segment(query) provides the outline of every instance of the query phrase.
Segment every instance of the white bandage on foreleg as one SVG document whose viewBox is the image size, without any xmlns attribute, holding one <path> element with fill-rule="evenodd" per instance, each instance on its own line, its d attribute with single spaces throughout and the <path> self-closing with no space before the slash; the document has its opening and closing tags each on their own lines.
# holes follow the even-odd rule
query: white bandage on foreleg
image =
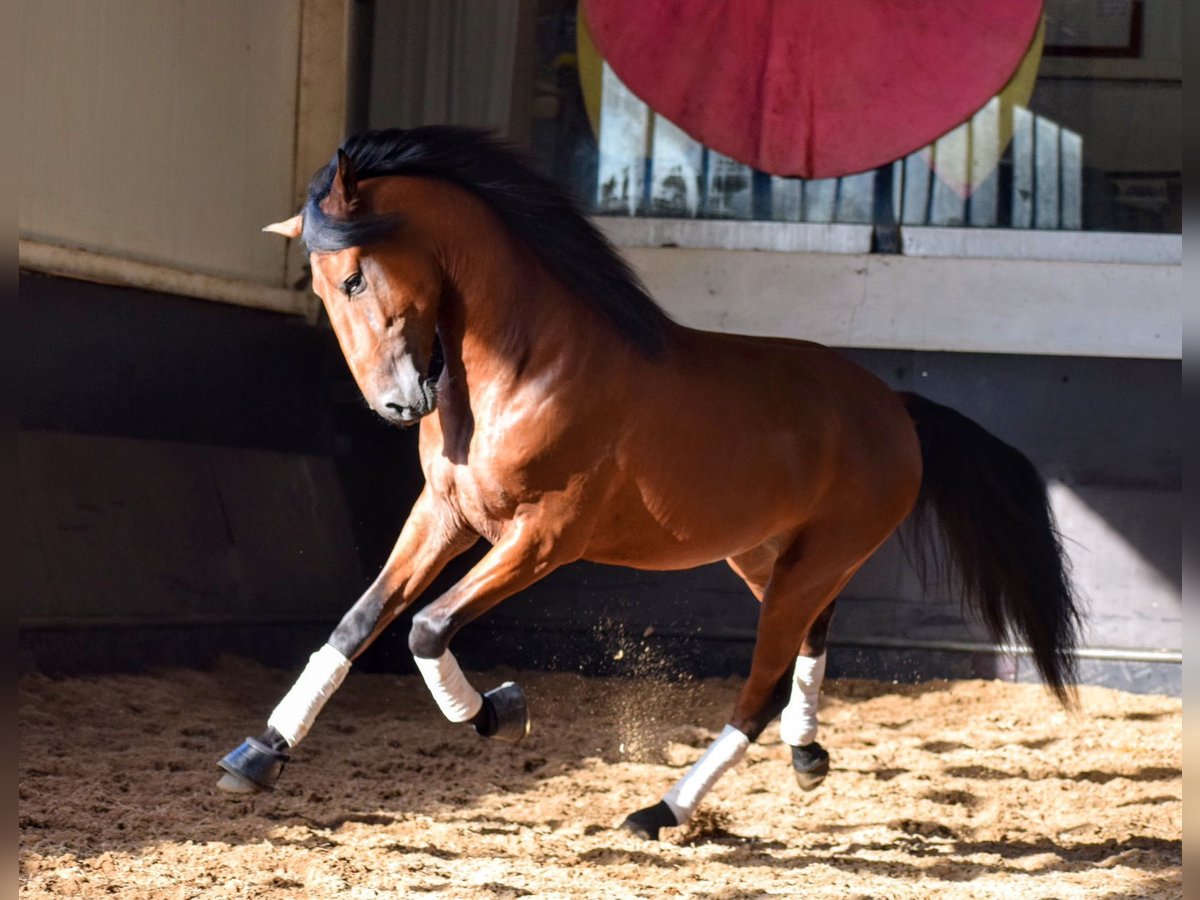
<svg viewBox="0 0 1200 900">
<path fill-rule="evenodd" d="M 267 723 L 285 738 L 290 746 L 294 746 L 307 734 L 317 715 L 328 700 L 341 684 L 352 664 L 339 651 L 327 643 L 310 657 L 310 661 L 292 688 L 275 709 Z"/>
<path fill-rule="evenodd" d="M 813 742 L 816 738 L 818 727 L 817 715 L 819 695 L 826 667 L 826 654 L 822 653 L 815 658 L 803 656 L 797 658 L 789 702 L 782 712 L 780 720 L 780 735 L 784 743 L 793 746 L 803 746 Z"/>
<path fill-rule="evenodd" d="M 438 706 L 449 721 L 459 723 L 473 719 L 481 709 L 483 701 L 481 694 L 472 687 L 451 653 L 447 650 L 437 659 L 426 659 L 414 656 L 415 662 Z"/>
<path fill-rule="evenodd" d="M 682 824 L 689 820 L 703 798 L 725 771 L 737 763 L 744 754 L 749 744 L 749 737 L 731 725 L 727 725 L 705 753 L 671 789 L 664 795 L 663 800 L 672 811 L 678 823 Z"/>
</svg>

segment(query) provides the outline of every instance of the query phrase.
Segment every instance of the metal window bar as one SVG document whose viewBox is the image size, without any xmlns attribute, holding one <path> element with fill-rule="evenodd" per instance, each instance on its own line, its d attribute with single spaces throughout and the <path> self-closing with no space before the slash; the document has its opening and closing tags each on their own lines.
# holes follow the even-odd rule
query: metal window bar
<svg viewBox="0 0 1200 900">
<path fill-rule="evenodd" d="M 829 179 L 803 180 L 767 175 L 700 145 L 675 125 L 651 112 L 605 65 L 602 83 L 598 173 L 595 194 L 596 211 L 602 214 L 875 225 L 877 250 L 895 252 L 899 244 L 890 236 L 901 224 L 922 225 L 1068 229 L 1082 228 L 1082 137 L 1020 106 L 1011 109 L 1011 137 L 1001 153 L 1002 109 L 999 99 L 990 100 L 974 117 L 926 147 L 872 172 Z"/>
</svg>

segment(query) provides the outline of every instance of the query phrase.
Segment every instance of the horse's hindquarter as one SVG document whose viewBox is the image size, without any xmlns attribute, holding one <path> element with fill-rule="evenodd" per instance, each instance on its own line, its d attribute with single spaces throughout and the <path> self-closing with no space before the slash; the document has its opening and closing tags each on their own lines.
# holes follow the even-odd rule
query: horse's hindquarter
<svg viewBox="0 0 1200 900">
<path fill-rule="evenodd" d="M 920 480 L 920 456 L 912 424 L 897 395 L 871 375 L 828 348 L 804 342 L 714 334 L 684 329 L 668 360 L 639 373 L 617 444 L 617 484 L 600 515 L 586 555 L 589 559 L 646 568 L 684 568 L 726 558 L 767 542 L 784 543 L 811 525 L 840 527 L 861 536 L 850 542 L 871 550 L 908 514 Z"/>
</svg>

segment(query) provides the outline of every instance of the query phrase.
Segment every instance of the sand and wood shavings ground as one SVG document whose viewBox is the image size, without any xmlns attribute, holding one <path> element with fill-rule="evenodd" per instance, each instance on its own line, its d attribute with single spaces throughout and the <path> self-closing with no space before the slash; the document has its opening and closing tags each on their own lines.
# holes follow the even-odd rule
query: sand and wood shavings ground
<svg viewBox="0 0 1200 900">
<path fill-rule="evenodd" d="M 154 676 L 53 679 L 33 674 L 20 680 L 20 897 L 245 898 L 717 898 L 1178 898 L 1182 896 L 1182 709 L 1180 700 L 1083 688 L 1081 713 L 1065 713 L 1040 687 L 980 681 L 902 685 L 846 680 L 826 684 L 820 738 L 832 754 L 833 771 L 823 787 L 804 795 L 795 785 L 774 725 L 717 787 L 693 822 L 647 844 L 612 828 L 630 811 L 654 802 L 718 733 L 737 693 L 737 680 L 610 678 L 504 671 L 475 676 L 481 688 L 517 676 L 530 696 L 534 732 L 519 746 L 490 743 L 443 721 L 418 678 L 352 673 L 270 794 L 234 799 L 215 791 L 215 761 L 248 733 L 253 735 L 296 675 L 227 659 L 213 672 L 167 671 Z"/>
</svg>

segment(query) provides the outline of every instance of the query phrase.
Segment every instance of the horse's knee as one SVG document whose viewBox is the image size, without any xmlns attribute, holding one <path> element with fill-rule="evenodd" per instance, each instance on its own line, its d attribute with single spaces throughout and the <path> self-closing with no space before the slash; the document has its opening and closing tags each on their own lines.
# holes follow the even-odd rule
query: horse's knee
<svg viewBox="0 0 1200 900">
<path fill-rule="evenodd" d="M 409 648 L 413 655 L 425 659 L 437 659 L 446 651 L 453 633 L 453 626 L 448 617 L 433 612 L 427 607 L 414 617 L 409 636 Z"/>
</svg>

